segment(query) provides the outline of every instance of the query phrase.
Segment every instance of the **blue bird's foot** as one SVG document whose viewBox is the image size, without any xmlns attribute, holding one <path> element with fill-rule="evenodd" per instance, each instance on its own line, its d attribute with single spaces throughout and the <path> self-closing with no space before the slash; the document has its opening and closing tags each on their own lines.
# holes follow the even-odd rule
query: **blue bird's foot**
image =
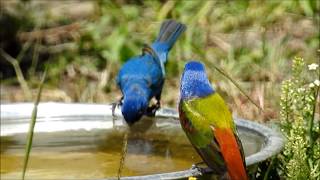
<svg viewBox="0 0 320 180">
<path fill-rule="evenodd" d="M 111 104 L 113 106 L 111 107 L 112 113 L 113 118 L 115 115 L 115 111 L 116 107 L 118 107 L 122 105 L 123 96 L 122 98 L 121 96 L 121 99 L 117 102 L 115 102 Z"/>
<path fill-rule="evenodd" d="M 112 108 L 111 106 L 112 114 L 113 118 L 115 115 L 115 109 L 117 105 L 117 103 L 115 102 L 113 103 L 111 103 Z"/>
<path fill-rule="evenodd" d="M 146 113 L 147 117 L 148 116 L 154 117 L 156 112 L 160 107 L 161 106 L 160 101 L 157 101 L 157 103 L 147 108 Z"/>
</svg>

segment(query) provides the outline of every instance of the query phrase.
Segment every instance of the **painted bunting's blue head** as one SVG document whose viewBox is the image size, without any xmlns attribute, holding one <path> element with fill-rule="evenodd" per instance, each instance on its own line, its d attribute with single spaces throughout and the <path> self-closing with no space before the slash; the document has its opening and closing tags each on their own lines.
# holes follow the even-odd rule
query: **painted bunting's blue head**
<svg viewBox="0 0 320 180">
<path fill-rule="evenodd" d="M 139 120 L 145 112 L 148 107 L 148 96 L 145 95 L 146 93 L 144 89 L 139 86 L 133 86 L 133 88 L 129 88 L 126 92 L 124 97 L 123 102 L 121 109 L 124 118 L 129 125 L 131 125 L 135 122 Z"/>
<path fill-rule="evenodd" d="M 181 80 L 181 89 L 180 93 L 181 95 L 181 99 L 184 100 L 199 97 L 204 97 L 214 93 L 214 90 L 211 85 L 207 77 L 204 65 L 201 63 L 197 61 L 189 61 L 185 66 L 183 74 Z"/>
</svg>

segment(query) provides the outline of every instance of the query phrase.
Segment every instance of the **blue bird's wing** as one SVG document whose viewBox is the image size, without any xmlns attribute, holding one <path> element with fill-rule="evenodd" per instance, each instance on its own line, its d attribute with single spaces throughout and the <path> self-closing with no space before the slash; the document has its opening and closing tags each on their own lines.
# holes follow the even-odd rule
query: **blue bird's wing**
<svg viewBox="0 0 320 180">
<path fill-rule="evenodd" d="M 152 57 L 148 59 L 155 61 L 154 62 L 157 64 L 158 64 L 161 69 L 163 77 L 165 77 L 165 71 L 164 62 L 160 60 L 159 56 L 158 55 L 154 50 L 153 48 L 145 44 L 143 49 L 142 52 L 144 56 L 146 53 L 150 55 Z"/>
<path fill-rule="evenodd" d="M 164 79 L 163 73 L 161 67 L 153 58 L 150 54 L 145 54 L 141 56 L 137 56 L 130 59 L 124 64 L 119 73 L 117 77 L 117 83 L 123 93 L 126 88 L 131 88 L 129 87 L 133 84 L 138 84 L 142 87 L 151 89 L 151 94 L 149 95 L 149 99 L 150 99 L 155 95 L 156 95 L 159 90 L 161 91 Z"/>
</svg>

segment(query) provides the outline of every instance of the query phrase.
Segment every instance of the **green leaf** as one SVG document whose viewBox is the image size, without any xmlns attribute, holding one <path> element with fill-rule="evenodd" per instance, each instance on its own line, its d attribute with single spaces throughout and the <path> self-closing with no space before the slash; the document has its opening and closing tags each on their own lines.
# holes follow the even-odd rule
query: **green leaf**
<svg viewBox="0 0 320 180">
<path fill-rule="evenodd" d="M 47 72 L 47 69 L 45 69 L 45 71 L 42 77 L 38 90 L 36 99 L 34 103 L 34 107 L 32 112 L 31 119 L 30 123 L 29 128 L 25 150 L 25 155 L 23 167 L 22 176 L 22 180 L 24 180 L 26 172 L 30 154 L 32 146 L 33 137 L 35 124 L 36 123 L 37 113 L 37 107 L 40 101 L 42 91 L 43 87 Z"/>
</svg>

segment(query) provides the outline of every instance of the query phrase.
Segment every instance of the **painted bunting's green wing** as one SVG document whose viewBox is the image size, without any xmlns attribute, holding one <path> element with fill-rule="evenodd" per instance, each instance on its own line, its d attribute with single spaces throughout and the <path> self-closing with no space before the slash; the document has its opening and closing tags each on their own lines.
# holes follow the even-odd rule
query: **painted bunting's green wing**
<svg viewBox="0 0 320 180">
<path fill-rule="evenodd" d="M 187 115 L 190 112 L 187 112 L 191 109 L 186 109 L 186 103 L 184 102 L 180 102 L 179 108 L 180 118 L 181 123 L 184 130 L 189 140 L 203 160 L 216 174 L 222 174 L 226 172 L 227 171 L 225 163 L 218 144 L 214 138 L 213 137 L 213 133 L 209 131 L 206 131 L 209 129 L 205 128 L 200 128 L 196 127 L 193 125 L 196 120 L 188 118 Z"/>
</svg>

